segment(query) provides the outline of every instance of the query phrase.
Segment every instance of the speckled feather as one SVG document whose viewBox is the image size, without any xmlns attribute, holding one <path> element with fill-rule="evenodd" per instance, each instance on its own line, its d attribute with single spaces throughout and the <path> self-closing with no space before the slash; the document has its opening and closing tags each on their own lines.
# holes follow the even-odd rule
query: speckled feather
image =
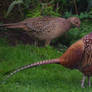
<svg viewBox="0 0 92 92">
<path fill-rule="evenodd" d="M 92 75 L 92 33 L 91 33 L 87 35 L 83 38 L 84 46 L 84 50 L 82 62 L 81 66 L 81 70 L 84 74 L 88 76 L 91 75 Z"/>
</svg>

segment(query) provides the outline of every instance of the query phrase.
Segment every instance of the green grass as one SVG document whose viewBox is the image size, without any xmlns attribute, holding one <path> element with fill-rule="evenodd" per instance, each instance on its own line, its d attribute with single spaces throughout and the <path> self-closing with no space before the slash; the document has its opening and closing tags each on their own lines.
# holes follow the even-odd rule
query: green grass
<svg viewBox="0 0 92 92">
<path fill-rule="evenodd" d="M 0 84 L 0 92 L 83 92 L 92 92 L 92 86 L 91 88 L 87 88 L 87 81 L 86 84 L 86 88 L 82 89 L 80 86 L 80 81 L 82 77 L 82 75 L 79 71 L 75 70 L 70 71 L 72 70 L 67 69 L 60 65 L 56 65 L 53 64 L 49 65 L 45 65 L 38 67 L 30 69 L 23 71 L 20 72 L 8 79 L 5 84 Z M 6 72 L 10 70 L 15 69 L 18 67 L 35 62 L 46 59 L 50 59 L 58 57 L 62 55 L 62 52 L 57 51 L 55 48 L 49 46 L 44 48 L 38 48 L 33 46 L 27 45 L 18 45 L 14 47 L 9 46 L 5 40 L 0 39 L 0 80 L 1 80 L 5 77 L 1 76 Z"/>
<path fill-rule="evenodd" d="M 0 92 L 37 92 L 92 92 L 92 87 L 88 88 L 87 84 L 87 80 L 85 84 L 86 88 L 82 89 L 80 85 L 81 85 L 82 73 L 81 73 L 77 70 L 73 70 L 67 69 L 60 65 L 50 64 L 49 65 L 45 65 L 38 67 L 37 67 L 22 71 L 11 77 L 7 80 L 5 84 L 0 84 Z M 38 61 L 43 60 L 49 59 L 56 58 L 62 55 L 63 53 L 67 48 L 67 47 L 63 45 L 56 49 L 52 47 L 48 46 L 48 47 L 39 48 L 34 46 L 20 44 L 16 46 L 9 46 L 6 40 L 4 39 L 0 39 L 0 80 L 1 82 L 3 78 L 6 78 L 2 75 L 6 72 L 24 65 L 33 63 Z M 68 32 L 68 36 L 69 35 L 67 39 L 64 39 L 64 40 L 66 43 L 69 42 L 69 46 L 70 45 L 85 35 L 91 32 L 92 30 L 92 22 L 88 24 L 88 22 L 86 23 L 82 23 L 82 25 L 80 29 L 77 29 L 75 28 Z M 57 50 L 58 48 L 59 50 L 59 51 Z"/>
</svg>

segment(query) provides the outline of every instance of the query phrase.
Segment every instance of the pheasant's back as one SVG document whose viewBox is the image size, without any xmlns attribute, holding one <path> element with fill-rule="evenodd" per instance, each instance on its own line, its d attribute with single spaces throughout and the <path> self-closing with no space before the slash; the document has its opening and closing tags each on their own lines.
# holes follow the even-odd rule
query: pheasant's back
<svg viewBox="0 0 92 92">
<path fill-rule="evenodd" d="M 48 39 L 52 39 L 57 37 L 64 33 L 65 31 L 69 29 L 71 24 L 66 21 L 67 20 L 63 18 L 53 17 L 38 17 L 36 18 L 32 18 L 24 20 L 22 23 L 25 23 L 28 30 L 26 30 L 30 32 L 30 35 L 34 35 L 33 36 L 40 39 L 41 40 L 42 39 L 43 40 Z"/>
</svg>

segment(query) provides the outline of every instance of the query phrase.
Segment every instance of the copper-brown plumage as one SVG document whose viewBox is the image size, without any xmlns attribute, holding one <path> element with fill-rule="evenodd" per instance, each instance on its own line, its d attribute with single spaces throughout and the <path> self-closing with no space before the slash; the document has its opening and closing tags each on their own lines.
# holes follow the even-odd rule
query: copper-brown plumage
<svg viewBox="0 0 92 92">
<path fill-rule="evenodd" d="M 67 68 L 72 69 L 77 69 L 84 74 L 83 79 L 81 85 L 81 87 L 84 87 L 84 84 L 86 76 L 88 77 L 88 83 L 89 87 L 91 85 L 90 78 L 92 75 L 92 33 L 89 34 L 85 36 L 69 47 L 65 53 L 60 57 L 59 58 L 50 60 L 46 60 L 34 63 L 35 64 L 30 64 L 19 68 L 9 74 L 7 78 L 15 74 L 15 73 L 25 69 L 31 68 L 35 66 L 38 66 L 46 64 L 60 64 Z"/>
<path fill-rule="evenodd" d="M 84 50 L 84 46 L 83 48 L 84 44 L 82 40 L 80 40 L 78 41 L 68 48 L 66 52 L 60 57 L 60 59 L 61 63 L 60 61 L 61 65 L 62 65 L 66 67 L 71 69 L 76 68 L 77 68 L 80 63 L 81 59 L 82 59 L 82 55 Z"/>
<path fill-rule="evenodd" d="M 29 33 L 29 35 L 31 35 L 34 39 L 39 40 L 43 40 L 45 41 L 45 45 L 48 45 L 51 41 L 52 40 L 64 34 L 64 32 L 66 32 L 73 26 L 79 27 L 80 25 L 80 19 L 76 17 L 71 17 L 67 19 L 58 17 L 38 17 L 34 18 L 30 18 L 26 19 L 25 20 L 18 23 L 5 24 L 1 25 L 0 26 L 3 26 L 7 28 L 19 28 L 23 29 Z"/>
</svg>

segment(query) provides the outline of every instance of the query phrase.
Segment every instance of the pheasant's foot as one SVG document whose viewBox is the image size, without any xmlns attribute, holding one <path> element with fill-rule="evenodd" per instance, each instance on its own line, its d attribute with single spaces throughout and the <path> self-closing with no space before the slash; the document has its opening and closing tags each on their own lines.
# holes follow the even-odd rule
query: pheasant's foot
<svg viewBox="0 0 92 92">
<path fill-rule="evenodd" d="M 91 85 L 90 76 L 88 76 L 88 85 L 90 88 Z"/>
<path fill-rule="evenodd" d="M 50 44 L 51 40 L 46 40 L 45 42 L 45 46 L 48 46 Z"/>
<path fill-rule="evenodd" d="M 85 88 L 84 84 L 85 82 L 86 76 L 84 75 L 81 83 L 81 87 L 84 88 Z"/>
</svg>

